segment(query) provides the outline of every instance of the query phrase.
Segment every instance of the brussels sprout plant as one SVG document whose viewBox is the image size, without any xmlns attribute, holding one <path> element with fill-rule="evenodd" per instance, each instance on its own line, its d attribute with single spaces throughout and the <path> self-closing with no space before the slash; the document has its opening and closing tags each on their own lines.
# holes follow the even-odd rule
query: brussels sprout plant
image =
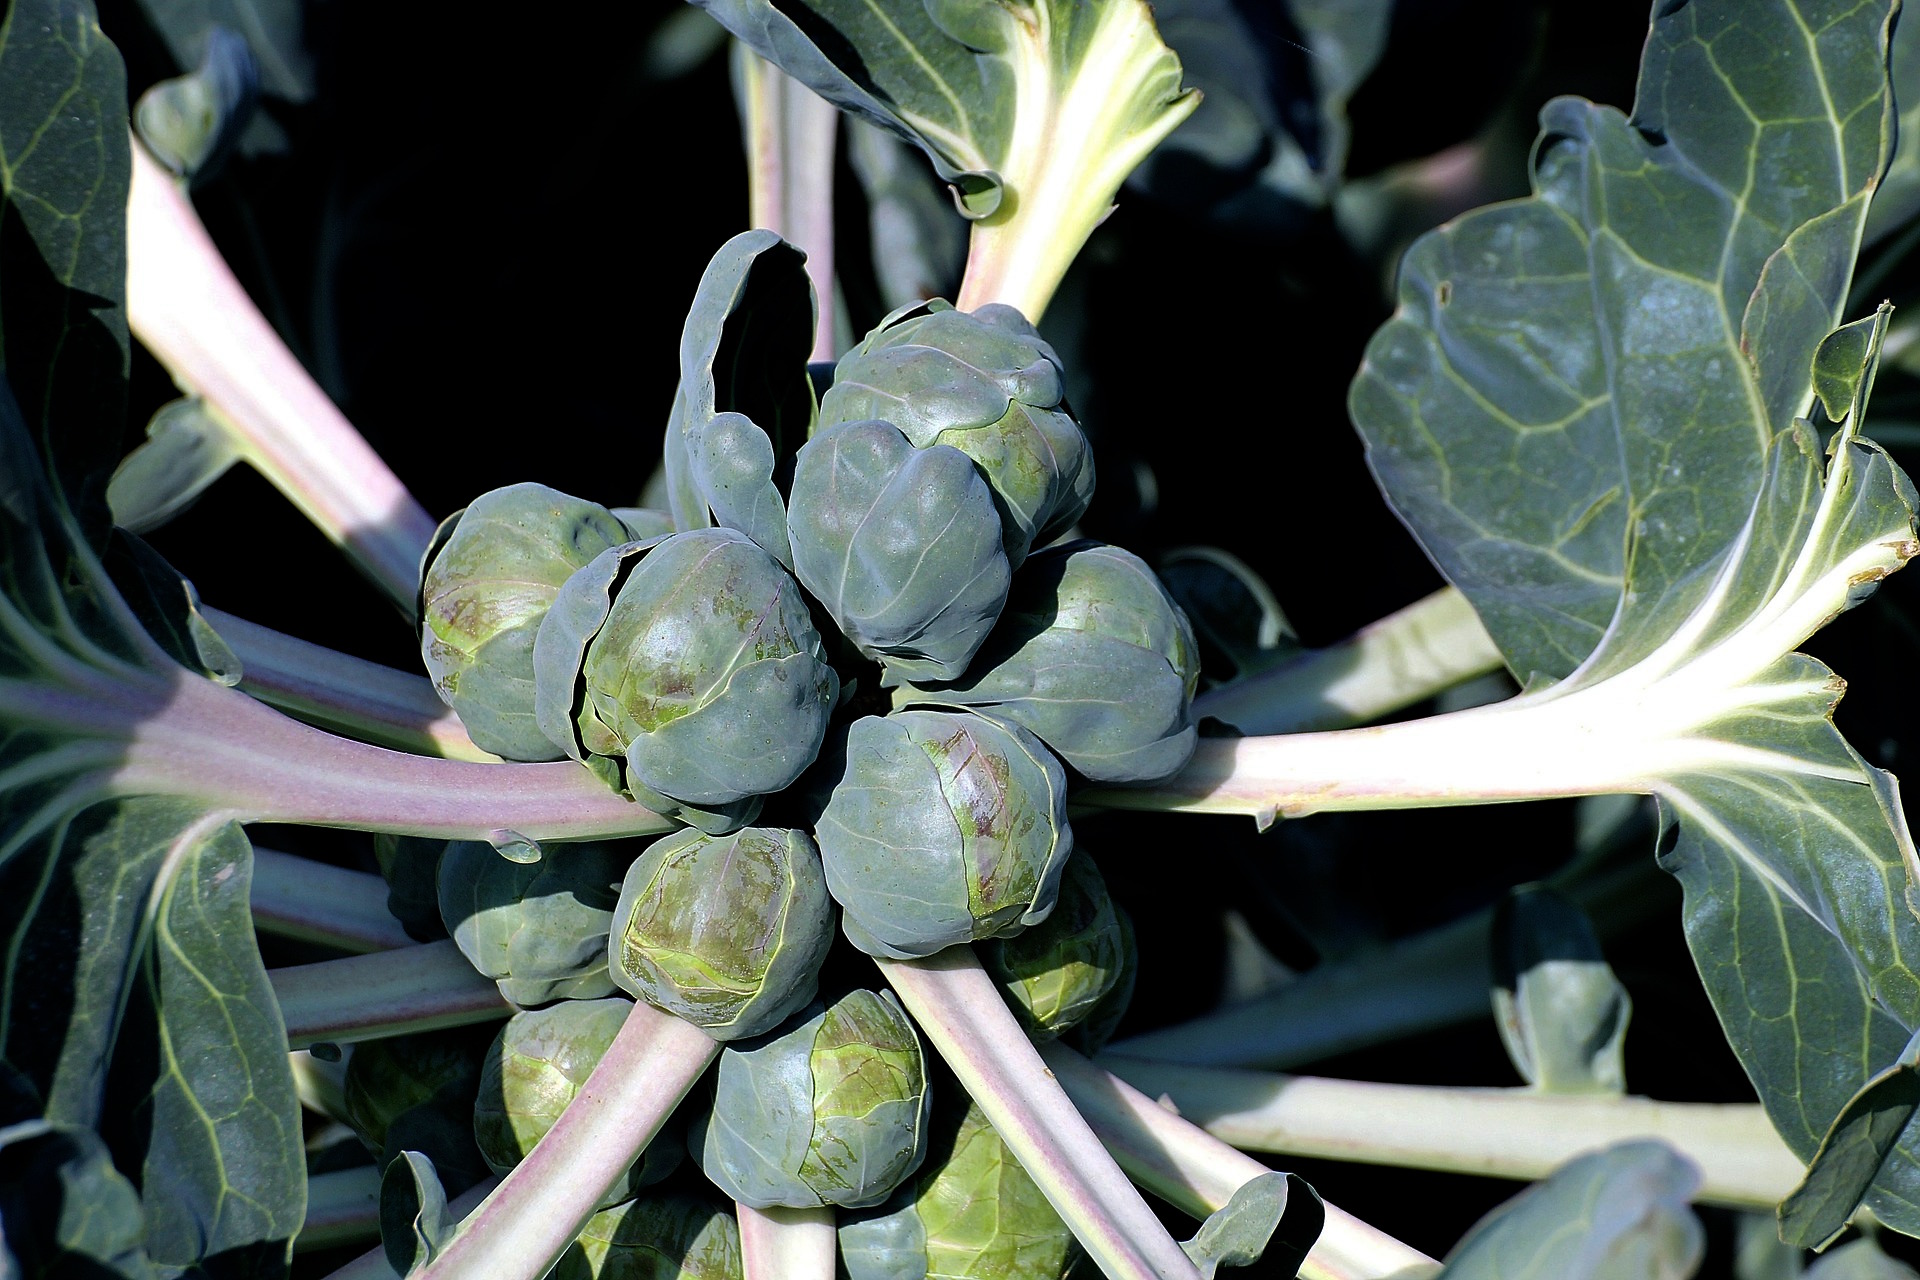
<svg viewBox="0 0 1920 1280">
<path fill-rule="evenodd" d="M 356 62 L 402 49 L 336 6 L 8 0 L 0 17 L 0 1204 L 0 1274 L 145 1277 L 1187 1280 L 1223 1271 L 1329 1280 L 1911 1275 L 1920 1237 L 1920 863 L 1891 768 L 1912 751 L 1914 616 L 1897 570 L 1920 552 L 1911 462 L 1920 346 L 1902 300 L 1920 285 L 1920 27 L 1892 0 L 1657 0 L 1648 18 L 1537 0 L 1476 22 L 1473 54 L 1428 1 L 666 0 L 513 31 L 525 48 L 420 57 L 369 114 Z M 453 193 L 430 235 L 461 258 L 434 286 L 397 209 Z M 1441 46 L 1460 54 L 1441 111 L 1393 105 Z M 469 168 L 399 123 L 417 96 Z M 1372 1183 L 1335 1161 L 1425 1169 L 1430 1182 Z M 1337 1078 L 1275 1074 L 1338 1057 Z"/>
</svg>

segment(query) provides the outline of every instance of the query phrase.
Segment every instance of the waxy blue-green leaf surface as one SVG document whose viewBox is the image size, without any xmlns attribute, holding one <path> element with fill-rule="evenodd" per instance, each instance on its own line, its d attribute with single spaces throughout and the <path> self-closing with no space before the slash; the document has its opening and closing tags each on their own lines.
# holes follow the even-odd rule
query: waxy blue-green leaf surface
<svg viewBox="0 0 1920 1280">
<path fill-rule="evenodd" d="M 1682 882 L 1689 944 L 1730 1041 L 1787 1144 L 1807 1159 L 1850 1098 L 1897 1056 L 1920 1021 L 1920 929 L 1905 900 L 1910 840 L 1893 785 L 1843 741 L 1829 717 L 1844 684 L 1792 647 L 1916 553 L 1913 486 L 1859 431 L 1883 320 L 1836 335 L 1869 200 L 1892 143 L 1885 0 L 1697 0 L 1656 6 L 1633 117 L 1569 98 L 1545 108 L 1532 197 L 1478 211 L 1422 238 L 1403 260 L 1397 313 L 1371 343 L 1350 402 L 1382 486 L 1441 568 L 1470 597 L 1517 677 L 1595 701 L 1657 687 L 1695 691 L 1632 702 L 1673 720 L 1674 752 L 1647 783 L 1662 801 L 1661 863 Z M 1920 1228 L 1920 1177 L 1910 1132 L 1898 1141 L 1867 1201 L 1892 1224 Z M 1827 446 L 1804 421 L 1818 392 L 1846 423 Z"/>
<path fill-rule="evenodd" d="M 40 1116 L 61 1127 L 105 1129 L 121 1173 L 141 1181 L 144 1253 L 166 1273 L 195 1269 L 215 1255 L 255 1276 L 281 1273 L 304 1214 L 304 1161 L 283 1026 L 253 941 L 248 908 L 251 849 L 235 825 L 193 803 L 159 796 L 114 796 L 107 787 L 130 730 L 192 676 L 170 660 L 114 591 L 95 552 L 105 533 L 104 488 L 123 433 L 128 342 L 124 314 L 127 111 L 121 62 L 85 3 L 15 0 L 0 23 L 0 530 L 0 942 L 8 959 L 0 983 L 0 1063 L 9 1082 L 6 1122 Z"/>
</svg>

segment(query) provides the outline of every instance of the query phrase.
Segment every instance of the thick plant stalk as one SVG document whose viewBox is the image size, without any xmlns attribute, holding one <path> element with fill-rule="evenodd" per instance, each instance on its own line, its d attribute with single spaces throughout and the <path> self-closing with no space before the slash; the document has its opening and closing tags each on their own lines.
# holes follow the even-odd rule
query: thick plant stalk
<svg viewBox="0 0 1920 1280">
<path fill-rule="evenodd" d="M 141 685 L 120 684 L 98 696 L 45 696 L 19 706 L 15 718 L 30 723 L 37 719 L 84 729 L 116 740 L 122 757 L 108 785 L 115 793 L 189 796 L 243 821 L 343 827 L 460 839 L 494 839 L 503 831 L 537 841 L 653 834 L 676 825 L 617 795 L 572 760 L 540 764 L 490 764 L 427 758 L 338 737 L 299 723 L 238 692 L 177 670 L 167 677 L 143 676 Z"/>
<path fill-rule="evenodd" d="M 412 946 L 415 942 L 386 908 L 387 885 L 378 875 L 342 868 L 279 851 L 255 847 L 250 896 L 251 912 L 256 928 L 265 933 L 330 946 L 355 954 Z"/>
<path fill-rule="evenodd" d="M 748 163 L 751 226 L 772 230 L 803 251 L 819 309 L 810 359 L 825 362 L 835 358 L 834 295 L 833 173 L 839 115 L 837 108 L 736 41 L 733 47 L 737 91 L 741 104 Z"/>
<path fill-rule="evenodd" d="M 1424 700 L 1466 680 L 1498 670 L 1503 659 L 1463 593 L 1449 586 L 1373 623 L 1339 643 L 1304 653 L 1270 670 L 1212 689 L 1194 699 L 1194 719 L 1213 717 L 1249 735 L 1282 734 L 1342 728 L 1374 720 Z"/>
<path fill-rule="evenodd" d="M 240 689 L 296 718 L 339 733 L 405 751 L 460 760 L 495 762 L 500 759 L 473 744 L 456 714 L 438 698 L 426 678 L 340 653 L 203 605 L 201 613 L 239 657 L 243 668 Z"/>
<path fill-rule="evenodd" d="M 381 1171 L 372 1165 L 309 1175 L 306 1214 L 299 1234 L 293 1243 L 296 1253 L 338 1247 L 378 1239 Z"/>
<path fill-rule="evenodd" d="M 1177 1208 L 1202 1219 L 1224 1207 L 1242 1185 L 1269 1172 L 1268 1167 L 1184 1119 L 1066 1046 L 1053 1042 L 1037 1047 L 1042 1059 L 1105 1146 L 1131 1177 Z M 1304 1280 L 1413 1280 L 1437 1270 L 1438 1264 L 1420 1252 L 1330 1204 L 1325 1204 L 1326 1221 L 1300 1271 Z"/>
<path fill-rule="evenodd" d="M 292 501 L 411 617 L 421 559 L 436 524 L 287 349 L 228 268 L 182 190 L 135 142 L 128 211 L 128 315 L 133 331 L 182 388 L 202 397 L 236 433 L 236 444 L 245 459 Z"/>
<path fill-rule="evenodd" d="M 614 1181 L 634 1162 L 720 1048 L 702 1029 L 643 1003 L 636 1003 L 619 1033 L 555 1125 L 460 1226 L 432 1262 L 416 1274 L 422 1280 L 539 1280 L 573 1241 Z"/>
<path fill-rule="evenodd" d="M 350 1043 L 420 1031 L 502 1019 L 515 1012 L 493 981 L 476 972 L 450 939 L 377 953 L 270 970 L 268 976 L 286 1023 L 289 1048 L 298 1049 L 317 1043 Z"/>
<path fill-rule="evenodd" d="M 1109 1044 L 1104 1054 L 1197 1066 L 1290 1069 L 1352 1051 L 1491 1016 L 1490 908 L 1370 952 L 1320 965 L 1257 997 L 1229 1004 L 1184 1023 L 1156 1029 Z M 1603 937 L 1670 909 L 1661 874 L 1649 858 L 1640 856 L 1615 868 L 1558 874 L 1550 879 L 1592 917 Z"/>
<path fill-rule="evenodd" d="M 920 1029 L 933 1044 L 1108 1280 L 1197 1279 L 1198 1273 L 1052 1077 L 970 948 L 958 945 L 924 960 L 876 960 Z"/>
<path fill-rule="evenodd" d="M 1693 1161 L 1703 1173 L 1697 1199 L 1705 1203 L 1769 1210 L 1797 1186 L 1805 1170 L 1773 1130 L 1758 1104 L 1685 1104 L 1603 1095 L 1555 1095 L 1523 1089 L 1476 1089 L 1387 1084 L 1174 1066 L 1115 1056 L 1100 1063 L 1148 1094 L 1168 1096 L 1181 1114 L 1229 1144 L 1246 1149 L 1521 1179 L 1539 1179 L 1576 1156 L 1634 1138 L 1663 1140 Z"/>
<path fill-rule="evenodd" d="M 830 1207 L 803 1209 L 776 1206 L 763 1209 L 736 1203 L 741 1242 L 744 1280 L 833 1280 L 837 1255 L 836 1216 Z"/>
</svg>

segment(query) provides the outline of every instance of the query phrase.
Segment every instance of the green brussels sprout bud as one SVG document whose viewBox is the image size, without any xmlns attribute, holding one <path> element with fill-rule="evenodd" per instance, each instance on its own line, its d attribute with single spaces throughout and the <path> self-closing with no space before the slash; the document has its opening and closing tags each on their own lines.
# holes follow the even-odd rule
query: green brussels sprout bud
<svg viewBox="0 0 1920 1280">
<path fill-rule="evenodd" d="M 476 1101 L 472 1105 L 472 1134 L 489 1169 L 504 1177 L 556 1123 L 617 1035 L 633 1006 L 627 999 L 615 997 L 595 1000 L 565 1000 L 544 1009 L 518 1012 L 497 1032 L 481 1063 Z M 630 1199 L 642 1188 L 665 1178 L 681 1162 L 683 1149 L 679 1140 L 657 1136 L 600 1201 L 602 1208 Z"/>
<path fill-rule="evenodd" d="M 1088 1012 L 1078 1024 L 1067 1031 L 1061 1039 L 1082 1054 L 1091 1056 L 1102 1050 L 1112 1038 L 1130 1006 L 1138 973 L 1138 956 L 1134 927 L 1127 912 L 1116 904 L 1114 908 L 1118 925 L 1121 968 L 1113 984 L 1093 1009 Z"/>
<path fill-rule="evenodd" d="M 788 786 L 816 757 L 840 688 L 799 586 L 777 561 L 744 534 L 729 528 L 705 528 L 610 549 L 571 579 L 548 615 L 536 647 L 538 721 L 554 742 L 579 759 L 611 761 L 619 776 L 602 773 L 623 790 L 712 812 Z"/>
<path fill-rule="evenodd" d="M 1046 919 L 1014 937 L 987 942 L 980 948 L 980 961 L 1006 992 L 1013 1010 L 1035 1039 L 1052 1039 L 1090 1017 L 1119 982 L 1127 965 L 1126 945 L 1131 939 L 1092 859 L 1082 852 L 1067 860 L 1054 910 Z"/>
<path fill-rule="evenodd" d="M 963 1105 L 943 1101 L 934 1118 L 928 1156 L 918 1175 L 902 1185 L 887 1202 L 871 1213 L 843 1219 L 838 1229 L 841 1258 L 849 1280 L 1063 1280 L 1081 1256 L 1073 1235 L 976 1105 L 969 1100 Z"/>
<path fill-rule="evenodd" d="M 837 363 L 834 383 L 821 402 L 821 426 L 875 418 L 894 424 L 916 448 L 949 444 L 972 457 L 992 489 L 1001 518 L 1005 551 L 1011 567 L 1017 568 L 1032 546 L 1046 544 L 1082 516 L 1094 490 L 1092 455 L 1087 439 L 1065 403 L 1063 374 L 1056 353 L 1014 307 L 992 303 L 969 313 L 935 300 L 898 309 Z"/>
<path fill-rule="evenodd" d="M 614 985 L 606 970 L 606 941 L 623 874 L 632 860 L 633 845 L 570 844 L 531 864 L 509 861 L 487 843 L 467 841 L 450 841 L 439 863 L 438 894 L 442 918 L 459 949 L 480 973 L 496 980 L 503 997 L 520 1006 L 540 1005 L 559 998 L 585 1000 L 613 994 Z"/>
<path fill-rule="evenodd" d="M 743 1262 L 737 1223 L 731 1214 L 693 1196 L 675 1195 L 632 1201 L 599 1211 L 589 1220 L 549 1274 L 550 1280 L 742 1280 Z"/>
<path fill-rule="evenodd" d="M 920 1165 L 925 1149 L 929 1095 L 921 1046 L 916 1031 L 892 993 L 855 990 L 783 1033 L 721 1051 L 711 1113 L 695 1113 L 688 1143 L 708 1177 L 736 1201 L 754 1207 L 862 1207 L 880 1203 Z"/>
<path fill-rule="evenodd" d="M 1188 761 L 1198 740 L 1190 709 L 1199 674 L 1197 645 L 1189 623 L 1143 560 L 1117 547 L 1083 541 L 1034 553 L 1017 576 L 1001 621 L 964 679 L 941 685 L 917 682 L 895 692 L 895 705 L 935 704 L 974 707 L 1023 726 L 1087 778 L 1105 782 L 1149 782 L 1170 776 Z"/>
<path fill-rule="evenodd" d="M 893 425 L 880 421 L 843 422 L 814 436 L 797 455 L 789 505 L 795 574 L 861 652 L 909 678 L 946 680 L 960 677 L 991 629 L 1005 601 L 1011 573 L 991 489 L 966 454 L 941 443 L 919 450 Z"/>
<path fill-rule="evenodd" d="M 487 1167 L 475 1145 L 470 1117 L 480 1083 L 489 1027 L 460 1027 L 398 1036 L 358 1043 L 349 1057 L 343 1081 L 344 1119 L 383 1167 L 402 1150 L 417 1150 L 429 1156 L 452 1195 L 487 1175 Z"/>
<path fill-rule="evenodd" d="M 1062 866 L 1071 850 L 1064 771 L 1042 744 L 1026 731 L 968 711 L 916 710 L 856 720 L 847 732 L 845 767 L 816 825 L 829 890 L 844 909 L 843 929 L 854 945 L 871 954 L 895 958 L 925 957 L 956 943 L 1011 935 L 1046 918 L 1053 906 Z"/>
<path fill-rule="evenodd" d="M 633 995 L 701 1027 L 721 1041 L 766 1033 L 814 998 L 820 967 L 832 942 L 832 909 L 818 854 L 808 835 L 798 830 L 750 827 L 719 838 L 691 829 L 656 840 L 626 873 L 606 951 L 613 981 Z"/>
<path fill-rule="evenodd" d="M 455 710 L 476 745 L 511 760 L 542 761 L 561 756 L 535 721 L 533 644 L 541 623 L 564 581 L 605 549 L 629 541 L 628 532 L 607 508 L 531 482 L 493 490 L 444 523 L 427 555 L 421 584 L 422 656 L 439 697 Z"/>
<path fill-rule="evenodd" d="M 387 908 L 412 938 L 423 942 L 434 941 L 447 936 L 439 910 L 437 888 L 437 866 L 447 843 L 442 839 L 381 833 L 374 836 L 375 856 L 382 876 L 388 884 Z"/>
</svg>

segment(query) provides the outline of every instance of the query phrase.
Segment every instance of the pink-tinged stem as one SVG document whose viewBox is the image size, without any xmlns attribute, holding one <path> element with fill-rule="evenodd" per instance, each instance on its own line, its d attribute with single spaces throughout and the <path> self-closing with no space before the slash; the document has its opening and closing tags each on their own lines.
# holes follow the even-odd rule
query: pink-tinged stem
<svg viewBox="0 0 1920 1280">
<path fill-rule="evenodd" d="M 744 1280 L 833 1280 L 837 1256 L 836 1220 L 833 1208 L 790 1208 L 778 1206 L 760 1209 L 744 1204 L 735 1204 L 741 1240 Z"/>
<path fill-rule="evenodd" d="M 1040 1047 L 1038 1052 L 1082 1115 L 1128 1174 L 1176 1207 L 1201 1219 L 1223 1208 L 1242 1185 L 1271 1171 L 1267 1166 L 1213 1136 L 1057 1041 Z M 1439 1269 L 1435 1260 L 1330 1204 L 1323 1204 L 1326 1220 L 1299 1274 L 1306 1280 L 1414 1280 Z"/>
<path fill-rule="evenodd" d="M 289 1049 L 299 1049 L 319 1042 L 348 1043 L 446 1027 L 504 1019 L 516 1011 L 491 980 L 476 972 L 450 939 L 357 956 L 271 970 L 267 973 L 287 1026 Z"/>
<path fill-rule="evenodd" d="M 124 742 L 123 758 L 110 785 L 119 793 L 194 797 L 243 821 L 291 823 L 464 839 L 493 839 L 504 830 L 536 841 L 645 835 L 670 830 L 675 824 L 614 793 L 577 763 L 489 764 L 417 756 L 345 739 L 299 723 L 234 690 L 179 671 L 164 684 L 106 707 L 75 699 L 73 711 L 116 720 L 109 728 Z"/>
<path fill-rule="evenodd" d="M 412 946 L 415 942 L 386 908 L 388 888 L 382 877 L 256 846 L 250 893 L 251 913 L 256 929 L 264 933 L 320 944 L 353 953 L 365 953 Z"/>
<path fill-rule="evenodd" d="M 806 268 L 820 306 L 811 360 L 834 359 L 834 296 L 833 176 L 839 109 L 739 44 L 735 52 L 745 108 L 745 128 L 749 165 L 750 220 L 754 227 L 773 230 L 807 254 Z"/>
<path fill-rule="evenodd" d="M 956 946 L 927 959 L 876 961 L 919 1027 L 938 1050 L 998 1133 L 1109 1280 L 1143 1280 L 1148 1277 L 1196 1280 L 1199 1273 L 1060 1088 L 969 947 Z"/>
<path fill-rule="evenodd" d="M 335 731 L 403 750 L 455 759 L 495 762 L 498 758 L 474 745 L 454 712 L 440 700 L 426 678 L 363 660 L 273 630 L 205 605 L 200 612 L 240 658 L 243 670 L 241 690 L 297 718 Z"/>
<path fill-rule="evenodd" d="M 434 1260 L 417 1273 L 416 1280 L 536 1280 L 545 1275 L 592 1215 L 600 1199 L 637 1158 L 718 1051 L 719 1045 L 695 1026 L 640 1002 L 557 1123 L 459 1228 Z"/>
<path fill-rule="evenodd" d="M 353 559 L 364 572 L 411 616 L 422 557 L 436 524 L 294 357 L 234 277 L 181 188 L 135 143 L 128 215 L 128 315 L 134 332 L 181 386 L 206 400 L 234 429 L 245 457 Z"/>
</svg>

